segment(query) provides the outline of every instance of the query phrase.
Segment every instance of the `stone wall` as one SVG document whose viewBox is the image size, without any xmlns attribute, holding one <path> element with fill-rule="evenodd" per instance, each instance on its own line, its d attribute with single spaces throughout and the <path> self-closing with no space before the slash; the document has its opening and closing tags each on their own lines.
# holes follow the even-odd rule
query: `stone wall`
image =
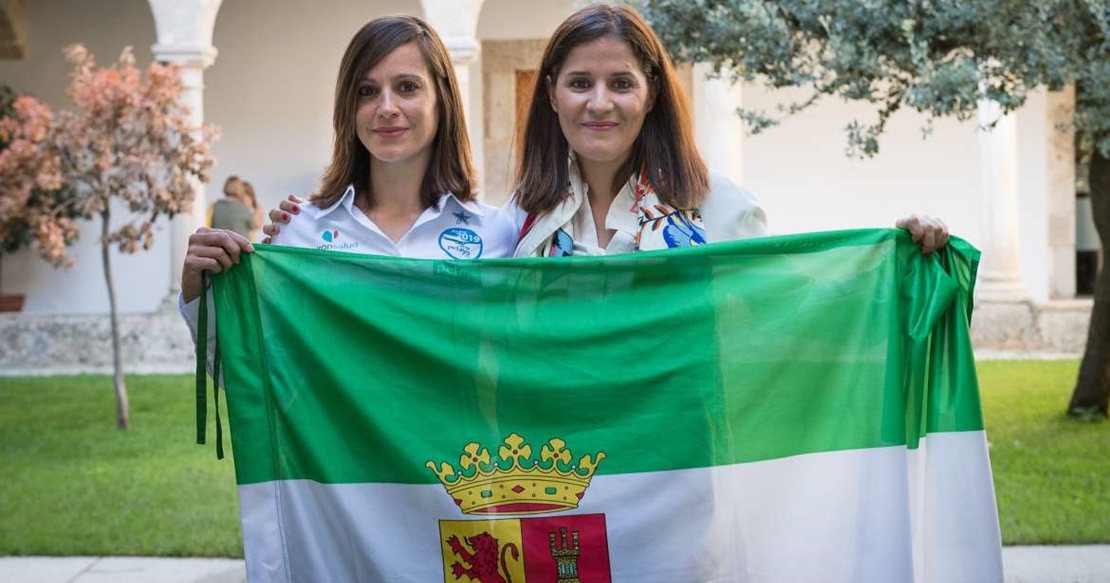
<svg viewBox="0 0 1110 583">
<path fill-rule="evenodd" d="M 0 376 L 23 375 L 99 373 L 112 373 L 112 352 L 110 320 L 108 315 L 68 315 L 0 314 Z M 194 347 L 187 327 L 178 315 L 175 298 L 164 301 L 155 312 L 147 314 L 125 314 L 120 317 L 122 353 L 125 373 L 183 373 L 195 370 Z"/>
<path fill-rule="evenodd" d="M 1086 344 L 1092 301 L 1080 299 L 1076 300 L 1056 300 L 1041 305 L 1030 302 L 1013 302 L 981 303 L 976 306 L 972 318 L 972 339 L 978 353 L 985 354 L 1000 352 L 1081 356 Z"/>
<path fill-rule="evenodd" d="M 0 313 L 0 376 L 57 374 L 110 373 L 112 365 L 110 323 L 107 315 L 85 315 L 52 316 Z M 1084 349 L 1091 306 L 1090 300 L 1070 300 L 1037 305 L 1030 303 L 983 303 L 976 306 L 972 324 L 973 341 L 980 356 L 1066 356 L 1079 357 Z M 187 373 L 195 370 L 193 344 L 187 328 L 178 315 L 175 299 L 167 299 L 155 313 L 121 316 L 121 332 L 125 369 L 129 373 Z"/>
</svg>

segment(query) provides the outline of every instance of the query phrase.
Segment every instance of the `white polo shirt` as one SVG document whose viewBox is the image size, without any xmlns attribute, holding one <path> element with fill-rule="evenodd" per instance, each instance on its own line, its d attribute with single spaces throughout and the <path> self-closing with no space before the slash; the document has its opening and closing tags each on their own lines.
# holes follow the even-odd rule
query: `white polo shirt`
<svg viewBox="0 0 1110 583">
<path fill-rule="evenodd" d="M 442 195 L 436 205 L 425 210 L 406 234 L 395 243 L 354 204 L 355 190 L 350 185 L 339 201 L 327 208 L 321 209 L 310 203 L 303 205 L 300 215 L 292 215 L 289 224 L 281 226 L 280 232 L 272 238 L 272 244 L 367 254 L 433 259 L 469 259 L 510 257 L 514 251 L 517 228 L 509 215 L 496 208 L 473 201 L 463 203 L 450 193 Z"/>
<path fill-rule="evenodd" d="M 282 225 L 278 234 L 272 238 L 272 244 L 287 246 L 333 250 L 342 252 L 430 259 L 469 259 L 510 257 L 514 251 L 518 229 L 508 212 L 474 201 L 462 202 L 450 192 L 441 196 L 436 205 L 425 210 L 406 233 L 395 243 L 354 204 L 355 188 L 349 185 L 340 200 L 328 208 L 321 209 L 311 202 L 302 204 L 300 214 L 290 216 L 289 224 Z M 186 304 L 179 293 L 178 304 L 180 313 L 187 324 L 195 343 L 199 308 L 199 297 Z M 214 310 L 210 310 L 209 335 L 214 331 Z M 214 346 L 211 338 L 208 345 Z"/>
</svg>

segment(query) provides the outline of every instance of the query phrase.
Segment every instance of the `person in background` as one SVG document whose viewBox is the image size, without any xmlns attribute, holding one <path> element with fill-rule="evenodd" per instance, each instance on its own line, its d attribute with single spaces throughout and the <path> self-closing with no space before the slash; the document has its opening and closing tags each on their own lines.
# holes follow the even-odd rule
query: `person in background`
<svg viewBox="0 0 1110 583">
<path fill-rule="evenodd" d="M 258 240 L 259 227 L 263 224 L 263 220 L 262 209 L 258 202 L 253 185 L 249 182 L 243 181 L 243 190 L 244 194 L 243 199 L 245 204 L 252 210 L 253 214 L 254 227 L 252 228 L 248 237 L 251 240 Z"/>
<path fill-rule="evenodd" d="M 244 237 L 250 237 L 251 232 L 259 228 L 261 221 L 261 215 L 251 205 L 247 200 L 252 200 L 254 196 L 248 197 L 248 184 L 236 176 L 231 176 L 224 182 L 224 198 L 213 203 L 209 210 L 209 227 L 234 232 Z"/>
</svg>

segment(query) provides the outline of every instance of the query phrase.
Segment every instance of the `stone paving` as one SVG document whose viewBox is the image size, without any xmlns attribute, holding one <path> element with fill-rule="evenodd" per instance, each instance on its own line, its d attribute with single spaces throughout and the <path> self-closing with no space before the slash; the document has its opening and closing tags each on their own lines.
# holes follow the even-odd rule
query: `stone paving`
<svg viewBox="0 0 1110 583">
<path fill-rule="evenodd" d="M 124 557 L 66 557 L 58 558 L 36 557 L 0 557 L 0 581 L 7 583 L 241 583 L 247 580 L 242 560 Z M 1110 583 L 1110 545 L 1084 545 L 1080 546 L 1031 546 L 1005 547 L 1003 551 L 1004 583 Z"/>
</svg>

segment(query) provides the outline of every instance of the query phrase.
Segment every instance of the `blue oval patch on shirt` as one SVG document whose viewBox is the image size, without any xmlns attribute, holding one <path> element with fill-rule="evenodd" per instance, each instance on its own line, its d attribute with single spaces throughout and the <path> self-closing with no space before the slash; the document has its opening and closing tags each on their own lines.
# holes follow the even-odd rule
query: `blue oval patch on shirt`
<svg viewBox="0 0 1110 583">
<path fill-rule="evenodd" d="M 445 229 L 440 235 L 438 242 L 441 249 L 450 257 L 456 259 L 476 259 L 481 256 L 483 248 L 482 238 L 473 230 L 459 227 Z"/>
</svg>

